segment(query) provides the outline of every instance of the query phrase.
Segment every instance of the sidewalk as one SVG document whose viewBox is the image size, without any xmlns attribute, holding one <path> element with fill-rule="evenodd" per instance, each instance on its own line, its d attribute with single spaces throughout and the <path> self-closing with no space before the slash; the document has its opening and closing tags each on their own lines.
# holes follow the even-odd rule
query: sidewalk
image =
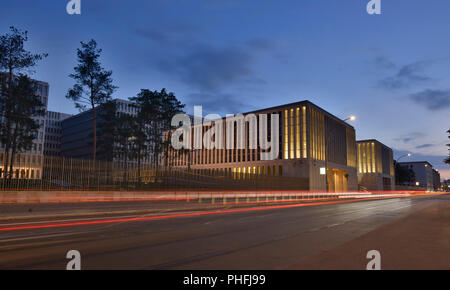
<svg viewBox="0 0 450 290">
<path fill-rule="evenodd" d="M 387 270 L 416 269 L 441 269 L 450 270 L 450 197 L 440 197 L 445 200 L 438 205 L 434 205 L 405 217 L 394 222 L 378 228 L 362 236 L 333 249 L 321 253 L 315 256 L 306 258 L 289 267 L 289 269 L 352 269 L 365 270 L 369 261 L 366 257 L 368 250 L 378 250 L 381 255 L 381 269 Z"/>
</svg>

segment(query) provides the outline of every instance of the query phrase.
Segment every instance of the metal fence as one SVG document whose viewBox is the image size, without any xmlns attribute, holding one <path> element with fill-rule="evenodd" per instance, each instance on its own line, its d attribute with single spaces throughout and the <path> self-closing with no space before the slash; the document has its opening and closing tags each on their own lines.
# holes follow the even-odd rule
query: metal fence
<svg viewBox="0 0 450 290">
<path fill-rule="evenodd" d="M 38 165 L 33 168 L 27 168 L 23 167 L 15 169 L 12 178 L 4 177 L 0 180 L 0 190 L 64 190 L 85 191 L 123 190 L 127 191 L 144 190 L 165 190 L 178 189 L 187 190 L 191 189 L 232 190 L 261 190 L 278 190 L 282 189 L 303 190 L 308 189 L 308 178 L 293 178 L 278 176 L 261 175 L 249 173 L 233 172 L 229 169 L 194 169 L 156 166 L 152 164 L 144 164 L 116 162 L 85 160 L 59 157 L 44 157 Z M 39 174 L 30 174 L 30 172 L 39 172 Z"/>
</svg>

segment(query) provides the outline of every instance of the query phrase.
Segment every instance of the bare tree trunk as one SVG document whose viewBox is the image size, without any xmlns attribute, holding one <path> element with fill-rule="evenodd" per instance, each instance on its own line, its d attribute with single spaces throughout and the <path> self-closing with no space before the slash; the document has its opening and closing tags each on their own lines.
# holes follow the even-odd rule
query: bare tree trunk
<svg viewBox="0 0 450 290">
<path fill-rule="evenodd" d="M 7 178 L 8 171 L 9 155 L 11 140 L 10 142 L 11 130 L 11 125 L 10 112 L 11 108 L 7 106 L 6 110 L 7 126 L 7 134 L 8 141 L 5 145 L 5 150 L 4 171 L 4 175 L 3 179 L 4 185 L 5 185 Z M 12 90 L 13 76 L 12 61 L 12 57 L 10 54 L 9 61 L 10 61 L 9 68 L 8 92 L 8 99 L 12 101 Z"/>
<path fill-rule="evenodd" d="M 92 155 L 94 162 L 96 159 L 96 146 L 97 140 L 96 123 L 96 114 L 95 107 L 93 103 L 91 103 L 92 107 L 92 111 L 93 125 L 93 142 Z"/>
</svg>

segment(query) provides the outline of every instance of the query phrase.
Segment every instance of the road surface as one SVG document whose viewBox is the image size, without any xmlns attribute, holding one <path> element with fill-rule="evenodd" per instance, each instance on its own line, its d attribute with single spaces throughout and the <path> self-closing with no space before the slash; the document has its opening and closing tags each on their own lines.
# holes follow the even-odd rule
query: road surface
<svg viewBox="0 0 450 290">
<path fill-rule="evenodd" d="M 345 263 L 345 257 L 336 256 L 336 249 L 350 243 L 362 253 L 372 250 L 367 243 L 355 244 L 358 239 L 377 230 L 387 228 L 419 212 L 436 207 L 443 209 L 444 215 L 436 218 L 450 221 L 450 195 L 434 195 L 376 200 L 363 200 L 354 202 L 293 207 L 240 209 L 236 212 L 210 212 L 205 216 L 192 211 L 180 212 L 169 218 L 150 219 L 158 213 L 141 214 L 138 220 L 133 220 L 134 216 L 68 218 L 58 222 L 73 224 L 68 226 L 58 227 L 5 230 L 1 229 L 35 225 L 55 224 L 55 220 L 0 221 L 0 269 L 65 269 L 67 263 L 66 254 L 70 249 L 81 252 L 81 269 L 88 269 L 288 269 L 320 268 L 316 261 L 326 261 L 326 255 L 342 259 L 342 263 L 336 260 L 331 268 L 364 268 L 368 260 L 363 256 L 360 261 L 350 265 Z M 450 224 L 446 223 L 447 227 L 433 237 L 433 241 L 422 240 L 426 249 L 447 255 L 448 246 L 439 239 L 447 238 Z M 435 264 L 427 260 L 429 268 L 450 268 L 450 263 L 446 263 Z M 109 222 L 88 224 L 83 222 L 104 220 Z M 117 207 L 117 203 L 105 203 L 104 207 Z M 376 236 L 382 238 L 383 231 Z M 415 236 L 420 236 L 421 232 L 415 232 Z"/>
</svg>

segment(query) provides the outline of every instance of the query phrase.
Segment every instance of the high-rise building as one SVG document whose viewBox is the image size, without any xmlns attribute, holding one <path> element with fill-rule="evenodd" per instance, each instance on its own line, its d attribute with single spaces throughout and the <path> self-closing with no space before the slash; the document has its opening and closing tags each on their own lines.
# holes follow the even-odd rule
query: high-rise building
<svg viewBox="0 0 450 290">
<path fill-rule="evenodd" d="M 33 119 L 37 121 L 40 126 L 32 145 L 31 150 L 16 153 L 13 164 L 12 179 L 40 179 L 42 175 L 43 157 L 45 134 L 45 116 L 33 117 Z M 39 96 L 40 100 L 44 106 L 45 111 L 47 110 L 49 91 L 49 84 L 42 81 L 34 80 L 36 87 L 36 94 Z M 5 144 L 1 144 L 0 153 L 0 176 L 3 177 L 5 160 Z M 8 74 L 4 73 L 0 73 L 0 79 L 4 81 L 8 78 Z M 4 116 L 1 115 L 0 122 L 5 122 Z"/>
<path fill-rule="evenodd" d="M 293 103 L 245 113 L 239 121 L 229 123 L 226 119 L 218 119 L 212 124 L 195 125 L 191 127 L 191 150 L 176 150 L 172 149 L 169 153 L 169 165 L 176 167 L 215 171 L 242 179 L 247 177 L 278 176 L 291 178 L 304 181 L 304 187 L 299 189 L 337 192 L 357 190 L 356 155 L 355 129 L 347 123 L 308 101 Z M 256 148 L 250 144 L 261 139 L 262 129 L 266 131 L 268 139 L 272 140 L 276 137 L 271 126 L 271 118 L 275 118 L 279 119 L 278 136 L 279 153 L 268 160 L 262 157 L 267 151 L 260 146 Z M 205 137 L 213 127 L 222 128 L 214 134 L 214 143 L 219 140 L 224 140 L 222 149 L 215 147 L 211 150 L 211 138 Z M 242 141 L 235 137 L 231 140 L 228 136 L 237 136 L 241 131 L 243 136 Z M 261 116 L 266 114 L 267 120 L 265 129 Z M 195 144 L 204 146 L 195 148 Z"/>
<path fill-rule="evenodd" d="M 369 190 L 382 190 L 386 191 L 395 189 L 395 173 L 393 159 L 393 150 L 375 139 L 370 140 L 365 140 L 357 141 L 357 157 L 358 179 L 358 183 L 361 188 Z"/>
<path fill-rule="evenodd" d="M 92 110 L 88 110 L 65 119 L 61 123 L 62 132 L 61 141 L 61 156 L 72 158 L 91 160 L 92 159 L 93 143 L 93 119 Z M 104 119 L 104 114 L 107 110 L 107 106 L 96 106 L 97 134 L 97 147 L 96 160 L 115 161 L 111 152 L 103 152 L 106 150 L 102 150 L 102 145 L 101 123 L 109 121 Z M 117 116 L 117 114 L 128 114 L 133 115 L 137 113 L 137 107 L 132 106 L 132 102 L 126 100 L 116 99 L 112 101 L 115 105 L 115 112 L 113 112 L 113 116 Z"/>
<path fill-rule="evenodd" d="M 61 156 L 61 148 L 62 126 L 62 121 L 72 116 L 73 115 L 58 112 L 50 111 L 46 111 L 46 118 L 45 125 L 46 123 L 45 131 L 44 154 L 46 156 Z"/>
</svg>

